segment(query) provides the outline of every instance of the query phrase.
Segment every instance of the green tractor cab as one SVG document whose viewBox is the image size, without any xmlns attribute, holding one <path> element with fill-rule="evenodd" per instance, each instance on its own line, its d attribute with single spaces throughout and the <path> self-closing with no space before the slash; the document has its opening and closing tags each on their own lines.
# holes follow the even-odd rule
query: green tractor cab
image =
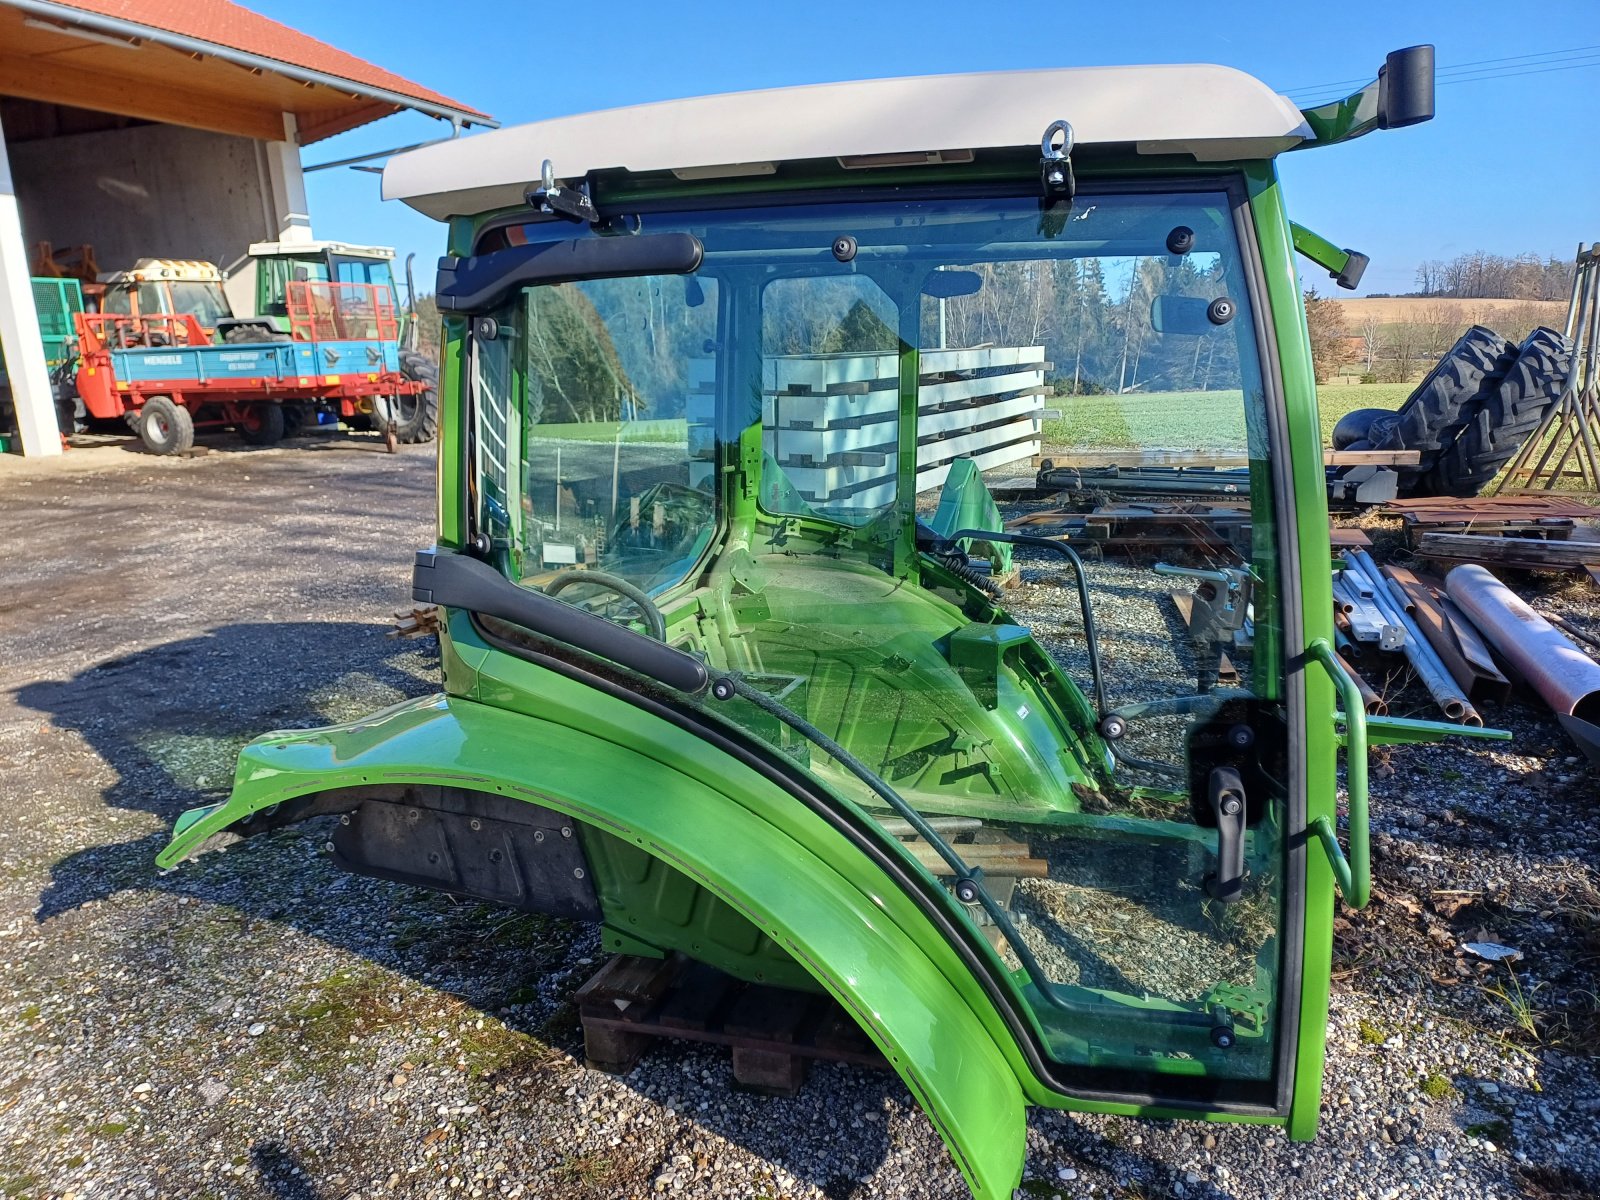
<svg viewBox="0 0 1600 1200">
<path fill-rule="evenodd" d="M 375 285 L 386 290 L 398 308 L 399 302 L 393 271 L 394 250 L 386 247 L 358 246 L 338 241 L 302 241 L 255 243 L 249 247 L 248 257 L 229 275 L 228 292 L 239 309 L 273 320 L 281 331 L 289 332 L 289 287 L 296 282 Z"/>
<path fill-rule="evenodd" d="M 976 1195 L 1009 1196 L 1022 1171 L 1026 1106 L 1273 1124 L 1312 1138 L 1320 1099 L 1335 894 L 1366 902 L 1366 741 L 1438 735 L 1439 727 L 1372 728 L 1333 652 L 1326 491 L 1309 347 L 1275 155 L 1431 116 L 1431 50 L 1392 54 L 1383 79 L 1333 113 L 1303 113 L 1251 77 L 1219 67 L 1102 68 L 854 83 L 690 100 L 550 121 L 425 148 L 389 164 L 384 192 L 450 224 L 436 293 L 443 318 L 438 544 L 416 559 L 415 600 L 441 605 L 443 692 L 340 727 L 267 734 L 244 750 L 230 799 L 182 817 L 161 866 L 250 834 L 333 813 L 332 858 L 350 870 L 601 925 L 608 950 L 700 960 L 742 979 L 831 992 L 874 1040 L 934 1121 Z M 1224 450 L 1249 466 L 1235 537 L 1113 559 L 1006 528 L 985 483 L 1037 453 L 1047 404 L 1059 443 Z M 1348 745 L 1348 852 L 1338 837 L 1337 759 Z"/>
<path fill-rule="evenodd" d="M 434 384 L 437 366 L 418 347 L 413 296 L 402 305 L 393 269 L 394 249 L 310 239 L 250 244 L 247 256 L 230 271 L 225 287 L 236 312 L 253 314 L 247 322 L 281 337 L 309 340 L 319 337 L 364 336 L 376 318 L 399 314 L 398 354 L 402 372 L 411 379 Z M 392 433 L 399 443 L 432 441 L 439 419 L 432 386 L 414 394 L 406 393 L 363 403 L 357 413 L 342 418 L 355 428 L 375 428 Z M 373 303 L 386 301 L 387 313 L 373 312 Z"/>
</svg>

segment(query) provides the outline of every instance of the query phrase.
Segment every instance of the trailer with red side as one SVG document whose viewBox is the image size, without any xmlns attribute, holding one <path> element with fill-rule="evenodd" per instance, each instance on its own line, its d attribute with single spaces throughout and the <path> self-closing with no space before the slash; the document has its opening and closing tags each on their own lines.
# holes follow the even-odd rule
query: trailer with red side
<svg viewBox="0 0 1600 1200">
<path fill-rule="evenodd" d="M 436 384 L 429 373 L 410 374 L 402 367 L 398 320 L 392 290 L 373 284 L 319 282 L 292 282 L 288 287 L 289 337 L 264 333 L 262 340 L 215 344 L 193 313 L 80 313 L 74 317 L 79 347 L 75 386 L 89 416 L 103 419 L 125 418 L 153 454 L 175 454 L 191 448 L 196 428 L 233 426 L 248 443 L 266 446 L 284 437 L 287 416 L 323 408 L 344 417 L 376 416 L 379 429 L 391 429 L 402 405 L 418 403 Z"/>
</svg>

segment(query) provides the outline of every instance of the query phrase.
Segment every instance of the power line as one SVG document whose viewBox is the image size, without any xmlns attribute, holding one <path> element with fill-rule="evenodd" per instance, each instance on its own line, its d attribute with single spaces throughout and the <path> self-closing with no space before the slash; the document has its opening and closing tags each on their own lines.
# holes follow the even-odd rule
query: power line
<svg viewBox="0 0 1600 1200">
<path fill-rule="evenodd" d="M 1583 55 L 1600 50 L 1600 44 L 1544 51 L 1448 65 L 1436 69 L 1436 77 L 1445 76 L 1458 72 L 1467 72 L 1473 69 L 1502 64 L 1521 63 L 1534 59 L 1561 61 L 1561 56 L 1574 55 Z M 1349 87 L 1372 82 L 1372 78 L 1367 76 L 1298 87 L 1287 90 L 1285 94 L 1293 95 L 1339 87 Z M 1533 62 L 1526 65 L 1540 65 Z"/>
<path fill-rule="evenodd" d="M 1541 69 L 1569 69 L 1564 64 L 1579 66 L 1600 65 L 1600 44 L 1550 50 L 1454 64 L 1436 69 L 1436 81 L 1440 83 L 1473 81 L 1480 78 L 1513 77 L 1517 75 L 1542 73 Z M 1371 82 L 1371 77 L 1334 81 L 1289 89 L 1284 93 L 1290 97 L 1320 94 L 1333 88 L 1350 88 Z M 1514 64 L 1525 69 L 1505 70 Z"/>
<path fill-rule="evenodd" d="M 1464 76 L 1438 81 L 1438 87 L 1458 83 L 1475 82 L 1498 78 L 1512 78 L 1524 75 L 1535 75 L 1582 68 L 1600 66 L 1600 55 L 1590 61 L 1576 62 L 1567 65 L 1516 71 L 1502 71 L 1476 76 Z"/>
</svg>

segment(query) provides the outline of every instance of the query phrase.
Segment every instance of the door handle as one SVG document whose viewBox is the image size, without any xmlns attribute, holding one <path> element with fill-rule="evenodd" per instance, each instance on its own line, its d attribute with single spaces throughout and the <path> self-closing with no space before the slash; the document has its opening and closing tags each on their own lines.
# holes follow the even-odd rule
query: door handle
<svg viewBox="0 0 1600 1200">
<path fill-rule="evenodd" d="M 1208 799 L 1217 826 L 1217 870 L 1205 880 L 1205 886 L 1209 895 L 1222 903 L 1231 903 L 1242 897 L 1244 872 L 1244 837 L 1247 819 L 1247 807 L 1243 782 L 1237 768 L 1219 765 L 1210 772 L 1208 790 Z"/>
</svg>

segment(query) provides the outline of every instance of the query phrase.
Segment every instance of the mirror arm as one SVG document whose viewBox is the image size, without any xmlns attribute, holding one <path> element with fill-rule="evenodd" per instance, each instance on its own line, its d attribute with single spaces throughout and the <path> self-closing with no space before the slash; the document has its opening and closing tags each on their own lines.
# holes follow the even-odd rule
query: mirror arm
<svg viewBox="0 0 1600 1200">
<path fill-rule="evenodd" d="M 1348 249 L 1341 249 L 1307 228 L 1295 222 L 1290 222 L 1294 247 L 1297 252 L 1328 271 L 1340 288 L 1351 289 L 1357 288 L 1369 262 L 1368 255 Z"/>
</svg>

